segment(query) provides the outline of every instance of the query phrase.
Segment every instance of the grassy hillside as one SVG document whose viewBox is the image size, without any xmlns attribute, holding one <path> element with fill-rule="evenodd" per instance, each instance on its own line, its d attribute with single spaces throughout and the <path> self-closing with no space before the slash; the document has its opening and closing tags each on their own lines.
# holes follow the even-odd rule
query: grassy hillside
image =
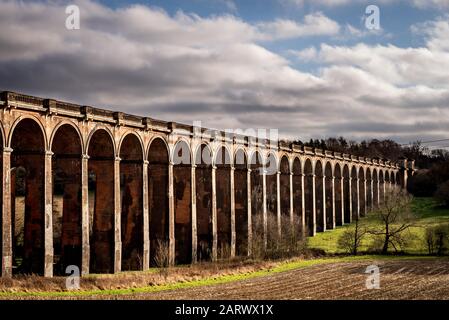
<svg viewBox="0 0 449 320">
<path fill-rule="evenodd" d="M 403 251 L 410 254 L 428 254 L 425 246 L 424 237 L 426 227 L 445 223 L 449 223 L 449 209 L 440 207 L 438 203 L 433 198 L 414 198 L 412 204 L 412 211 L 417 215 L 416 227 L 412 227 L 409 231 L 410 239 L 409 243 L 403 248 Z M 338 239 L 345 229 L 351 227 L 348 225 L 339 227 L 335 230 L 331 230 L 324 233 L 320 233 L 316 236 L 308 240 L 309 248 L 315 248 L 322 249 L 329 253 L 341 253 L 342 251 L 338 249 L 337 244 Z M 373 247 L 374 236 L 368 234 L 363 241 L 360 249 L 360 253 L 366 251 Z M 363 222 L 367 224 L 367 226 L 375 226 L 377 222 L 371 217 L 362 218 Z"/>
</svg>

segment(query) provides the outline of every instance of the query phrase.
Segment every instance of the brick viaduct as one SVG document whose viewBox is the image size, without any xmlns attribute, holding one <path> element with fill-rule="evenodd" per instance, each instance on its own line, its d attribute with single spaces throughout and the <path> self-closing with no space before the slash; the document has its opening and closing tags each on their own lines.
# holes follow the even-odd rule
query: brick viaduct
<svg viewBox="0 0 449 320">
<path fill-rule="evenodd" d="M 4 91 L 0 97 L 0 128 L 2 148 L 1 171 L 3 187 L 1 191 L 2 226 L 1 267 L 2 276 L 10 276 L 14 273 L 35 273 L 50 277 L 54 274 L 63 274 L 67 265 L 81 266 L 82 273 L 113 273 L 122 270 L 146 270 L 153 264 L 157 250 L 163 245 L 168 248 L 170 264 L 188 263 L 206 259 L 215 260 L 221 257 L 251 254 L 252 222 L 260 217 L 263 222 L 264 238 L 266 242 L 267 216 L 274 215 L 281 233 L 281 215 L 299 221 L 298 228 L 311 236 L 349 222 L 355 217 L 364 216 L 369 208 L 378 205 L 390 188 L 405 186 L 412 162 L 392 163 L 386 160 L 365 158 L 278 142 L 258 139 L 236 134 L 230 136 L 223 133 L 177 123 L 164 121 Z"/>
</svg>

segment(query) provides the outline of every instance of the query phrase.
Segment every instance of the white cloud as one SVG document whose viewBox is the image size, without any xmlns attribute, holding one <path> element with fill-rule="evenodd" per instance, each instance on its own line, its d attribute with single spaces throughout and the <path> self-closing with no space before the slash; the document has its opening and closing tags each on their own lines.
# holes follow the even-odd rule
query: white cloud
<svg viewBox="0 0 449 320">
<path fill-rule="evenodd" d="M 340 27 L 338 23 L 319 12 L 307 15 L 305 15 L 303 24 L 292 20 L 279 19 L 275 21 L 259 23 L 258 26 L 262 34 L 271 39 L 282 39 L 295 38 L 309 36 L 334 35 L 339 33 Z"/>
<path fill-rule="evenodd" d="M 277 21 L 251 24 L 231 15 L 216 16 L 207 18 L 181 12 L 171 16 L 162 10 L 141 5 L 113 9 L 85 0 L 74 1 L 81 6 L 81 31 L 66 31 L 64 7 L 58 2 L 17 2 L 0 0 L 0 88 L 67 100 L 170 120 L 190 123 L 194 120 L 202 120 L 206 126 L 222 128 L 255 128 L 266 127 L 279 128 L 282 135 L 295 136 L 304 139 L 329 135 L 345 135 L 355 137 L 391 137 L 406 140 L 421 137 L 447 136 L 449 96 L 449 50 L 445 44 L 447 25 L 442 18 L 425 24 L 426 45 L 421 48 L 401 48 L 394 46 L 371 46 L 364 44 L 350 46 L 332 46 L 324 44 L 320 47 L 303 50 L 296 54 L 304 59 L 315 60 L 323 66 L 317 75 L 294 68 L 291 61 L 263 47 L 266 40 L 335 33 L 336 25 L 322 14 L 316 13 L 292 24 Z"/>
</svg>

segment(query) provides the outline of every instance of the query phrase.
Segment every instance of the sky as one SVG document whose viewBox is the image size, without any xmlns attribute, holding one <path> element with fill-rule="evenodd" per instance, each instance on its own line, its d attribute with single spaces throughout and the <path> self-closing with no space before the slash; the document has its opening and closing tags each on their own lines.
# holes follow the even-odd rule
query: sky
<svg viewBox="0 0 449 320">
<path fill-rule="evenodd" d="M 449 138 L 449 0 L 383 0 L 379 1 L 347 0 L 162 0 L 149 1 L 61 0 L 12 1 L 0 0 L 0 91 L 8 90 L 166 120 L 191 124 L 198 121 L 208 128 L 248 130 L 278 129 L 280 137 L 303 140 L 343 136 L 351 139 L 393 139 L 400 143 L 435 140 Z M 65 11 L 70 4 L 79 7 L 80 29 L 66 28 L 67 20 L 74 17 Z M 366 9 L 370 4 L 379 7 L 379 28 L 368 28 L 366 22 L 374 21 Z"/>
</svg>

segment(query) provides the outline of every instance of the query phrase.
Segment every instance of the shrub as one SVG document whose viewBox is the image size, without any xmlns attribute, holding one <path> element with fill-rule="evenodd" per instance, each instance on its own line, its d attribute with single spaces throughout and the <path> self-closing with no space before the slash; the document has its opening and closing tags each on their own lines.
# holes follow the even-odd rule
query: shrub
<svg viewBox="0 0 449 320">
<path fill-rule="evenodd" d="M 434 195 L 436 199 L 442 202 L 445 206 L 449 206 L 449 180 L 440 184 L 437 189 Z"/>
<path fill-rule="evenodd" d="M 354 224 L 347 228 L 339 238 L 337 244 L 338 248 L 341 249 L 347 253 L 354 255 L 358 254 L 362 239 L 363 239 L 367 232 L 366 228 L 359 219 L 356 219 Z"/>
<path fill-rule="evenodd" d="M 162 275 L 166 278 L 168 276 L 169 260 L 169 246 L 168 241 L 162 241 L 158 240 L 157 243 L 157 247 L 154 258 L 154 262 L 160 273 Z"/>
<path fill-rule="evenodd" d="M 439 225 L 441 226 L 431 227 L 427 228 L 425 234 L 425 243 L 428 250 L 429 255 L 444 255 L 449 249 L 449 225 Z"/>
</svg>

